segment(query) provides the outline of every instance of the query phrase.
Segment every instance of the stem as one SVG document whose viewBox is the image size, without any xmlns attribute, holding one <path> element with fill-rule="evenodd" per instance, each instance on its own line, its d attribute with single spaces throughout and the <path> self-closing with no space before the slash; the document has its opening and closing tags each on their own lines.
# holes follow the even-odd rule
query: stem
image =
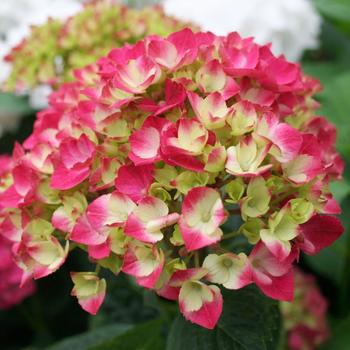
<svg viewBox="0 0 350 350">
<path fill-rule="evenodd" d="M 222 237 L 221 241 L 224 240 L 232 238 L 237 236 L 241 234 L 239 231 L 234 231 L 232 232 L 227 234 Z"/>
<path fill-rule="evenodd" d="M 194 259 L 195 267 L 198 267 L 196 268 L 200 267 L 199 252 L 195 252 L 194 255 Z"/>
<path fill-rule="evenodd" d="M 183 259 L 186 265 L 187 265 L 192 258 L 194 254 L 194 252 L 189 253 L 186 257 L 183 258 L 185 259 Z"/>
<path fill-rule="evenodd" d="M 274 206 L 274 205 L 279 203 L 290 196 L 290 195 L 294 194 L 296 190 L 294 188 L 278 196 L 272 201 L 271 200 L 270 207 Z"/>
<path fill-rule="evenodd" d="M 101 266 L 98 264 L 97 264 L 95 269 L 95 273 L 98 275 L 101 269 Z"/>
<path fill-rule="evenodd" d="M 213 186 L 214 187 L 219 189 L 229 183 L 232 179 L 233 178 L 229 177 L 228 178 L 224 180 L 225 179 L 218 179 Z"/>
</svg>

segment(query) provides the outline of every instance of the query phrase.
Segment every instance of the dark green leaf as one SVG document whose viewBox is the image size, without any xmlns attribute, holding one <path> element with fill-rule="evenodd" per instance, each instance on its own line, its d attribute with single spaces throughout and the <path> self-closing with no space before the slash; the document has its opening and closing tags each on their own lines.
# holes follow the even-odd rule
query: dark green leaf
<svg viewBox="0 0 350 350">
<path fill-rule="evenodd" d="M 332 326 L 331 336 L 330 340 L 323 346 L 319 349 L 322 350 L 344 350 L 349 349 L 350 339 L 350 317 L 346 317 L 348 318 L 342 320 L 336 321 L 333 322 L 333 328 Z"/>
<path fill-rule="evenodd" d="M 346 157 L 350 157 L 350 144 L 349 140 L 350 128 L 349 118 L 350 112 L 350 101 L 349 97 L 350 85 L 350 71 L 348 71 L 337 76 L 337 77 L 325 84 L 325 89 L 321 96 L 322 102 L 322 106 L 321 113 L 323 114 L 338 127 L 338 133 L 337 144 L 338 148 Z"/>
<path fill-rule="evenodd" d="M 81 334 L 76 336 L 70 337 L 48 348 L 48 350 L 87 350 L 104 343 L 107 339 L 114 338 L 125 332 L 133 326 L 118 324 L 113 324 L 107 326 L 96 329 L 92 331 Z"/>
<path fill-rule="evenodd" d="M 85 350 L 164 350 L 165 345 L 165 341 L 162 336 L 162 327 L 163 323 L 161 319 L 157 319 L 137 326 L 116 337 L 112 337 L 96 346 L 89 347 Z"/>
<path fill-rule="evenodd" d="M 144 288 L 141 287 L 135 284 L 132 279 L 129 279 L 127 275 L 123 274 L 118 275 L 117 277 L 107 272 L 104 276 L 108 282 L 108 292 L 102 306 L 97 315 L 90 318 L 90 328 L 99 327 L 113 323 L 131 324 L 142 323 L 157 317 L 158 313 L 154 306 L 149 304 L 148 300 L 145 300 L 144 295 Z"/>
<path fill-rule="evenodd" d="M 305 73 L 320 80 L 323 85 L 327 86 L 330 81 L 332 80 L 346 69 L 343 64 L 337 64 L 326 62 L 305 62 L 301 65 Z"/>
<path fill-rule="evenodd" d="M 250 286 L 237 291 L 223 291 L 224 301 L 224 308 L 223 313 L 215 329 L 211 331 L 189 323 L 181 315 L 173 322 L 167 342 L 167 350 L 181 350 L 185 349 L 198 350 L 276 350 L 280 348 L 281 336 L 281 320 L 279 310 L 278 303 L 264 296 L 254 286 Z"/>
</svg>

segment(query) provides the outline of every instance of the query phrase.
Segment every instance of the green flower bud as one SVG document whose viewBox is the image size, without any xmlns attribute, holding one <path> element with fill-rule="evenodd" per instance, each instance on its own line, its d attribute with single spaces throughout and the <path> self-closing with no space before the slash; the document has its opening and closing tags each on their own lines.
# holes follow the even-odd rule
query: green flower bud
<svg viewBox="0 0 350 350">
<path fill-rule="evenodd" d="M 269 209 L 269 204 L 271 196 L 267 187 L 265 181 L 263 177 L 259 176 L 252 179 L 250 181 L 247 188 L 247 196 L 242 199 L 241 206 L 242 216 L 243 218 L 250 217 L 257 217 L 262 215 L 266 213 Z"/>
<path fill-rule="evenodd" d="M 150 195 L 151 195 L 160 199 L 163 201 L 169 201 L 171 200 L 171 196 L 168 191 L 164 189 L 160 183 L 156 183 L 156 182 L 152 184 L 149 191 Z"/>
<path fill-rule="evenodd" d="M 198 173 L 190 171 L 184 171 L 178 175 L 175 179 L 174 181 L 174 185 L 179 192 L 183 194 L 187 194 L 187 192 L 191 189 L 195 187 L 201 186 L 205 186 L 208 183 L 209 179 L 209 174 L 205 173 Z"/>
<path fill-rule="evenodd" d="M 164 188 L 169 189 L 167 190 L 174 188 L 174 187 L 171 183 L 176 177 L 178 174 L 175 168 L 168 165 L 165 165 L 163 168 L 155 169 L 154 176 L 157 182 L 161 184 Z"/>
<path fill-rule="evenodd" d="M 58 204 L 62 201 L 61 200 L 59 196 L 59 191 L 52 189 L 50 185 L 50 180 L 48 179 L 44 179 L 46 180 L 41 181 L 38 187 L 37 191 L 37 195 L 38 197 L 43 203 L 48 204 L 55 205 L 53 204 Z"/>
<path fill-rule="evenodd" d="M 266 181 L 266 185 L 269 189 L 271 193 L 277 193 L 281 191 L 284 191 L 286 187 L 286 182 L 283 178 L 276 176 L 270 176 Z"/>
<path fill-rule="evenodd" d="M 225 147 L 218 145 L 216 146 L 212 146 L 208 147 L 205 151 L 204 157 L 205 167 L 204 169 L 209 172 L 213 173 L 222 171 L 224 169 L 227 156 Z"/>
<path fill-rule="evenodd" d="M 175 224 L 173 234 L 171 238 L 170 237 L 170 242 L 175 246 L 180 246 L 184 245 L 184 242 L 182 236 L 180 232 L 179 227 L 180 226 L 176 225 Z"/>
<path fill-rule="evenodd" d="M 242 225 L 239 229 L 239 230 L 248 240 L 250 244 L 256 244 L 260 239 L 260 232 L 264 225 L 263 221 L 261 219 L 257 218 L 251 218 Z"/>
<path fill-rule="evenodd" d="M 296 198 L 289 201 L 291 210 L 291 215 L 296 222 L 300 224 L 307 222 L 310 219 L 314 212 L 314 207 L 312 203 L 304 199 L 300 198 Z"/>
<path fill-rule="evenodd" d="M 226 202 L 231 203 L 236 203 L 241 199 L 243 195 L 245 190 L 245 186 L 243 181 L 242 178 L 238 177 L 230 182 L 225 186 L 225 190 L 228 195 L 229 195 L 230 199 L 226 200 Z"/>
<path fill-rule="evenodd" d="M 98 264 L 105 268 L 109 269 L 112 273 L 117 274 L 120 272 L 122 264 L 122 259 L 118 256 L 112 253 L 109 257 L 102 259 L 98 260 Z"/>
</svg>

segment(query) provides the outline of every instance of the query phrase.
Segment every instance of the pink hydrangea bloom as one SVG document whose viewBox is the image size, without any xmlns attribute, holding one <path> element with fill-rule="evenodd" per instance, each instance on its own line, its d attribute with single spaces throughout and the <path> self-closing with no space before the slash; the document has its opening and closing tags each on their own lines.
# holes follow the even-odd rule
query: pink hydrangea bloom
<svg viewBox="0 0 350 350">
<path fill-rule="evenodd" d="M 344 230 L 336 215 L 341 211 L 329 190 L 329 182 L 342 176 L 343 164 L 335 149 L 335 128 L 316 112 L 318 105 L 312 97 L 320 88 L 317 81 L 303 74 L 299 65 L 273 55 L 269 46 L 258 46 L 251 38 L 243 39 L 236 32 L 224 37 L 184 29 L 165 38 L 150 36 L 132 46 L 114 49 L 95 64 L 75 72 L 76 81 L 64 85 L 51 95 L 49 108 L 39 113 L 32 134 L 21 146 L 17 144 L 0 195 L 1 233 L 13 241 L 17 264 L 25 271 L 23 280 L 43 277 L 57 270 L 64 262 L 71 247 L 80 246 L 92 261 L 116 274 L 121 271 L 134 277 L 139 286 L 152 289 L 162 297 L 177 301 L 185 318 L 206 328 L 214 328 L 220 317 L 223 301 L 219 286 L 234 290 L 254 283 L 269 297 L 281 300 L 292 300 L 294 291 L 293 265 L 301 253 L 315 254 L 338 238 Z M 96 313 L 104 298 L 107 283 L 96 273 L 76 272 L 71 275 L 74 283 L 73 293 L 86 311 Z M 245 235 L 250 253 L 230 251 L 225 243 L 232 235 L 225 236 L 223 225 L 230 215 L 238 215 L 241 223 L 235 235 Z"/>
<path fill-rule="evenodd" d="M 281 302 L 281 307 L 284 320 L 287 331 L 288 341 L 288 345 L 291 350 L 315 350 L 329 338 L 330 334 L 327 322 L 327 313 L 328 305 L 327 301 L 318 288 L 315 278 L 311 274 L 306 274 L 294 267 L 295 285 L 295 295 L 294 299 L 291 303 Z"/>
<path fill-rule="evenodd" d="M 29 296 L 35 292 L 35 284 L 30 279 L 27 283 L 20 287 L 21 282 L 22 278 L 23 272 L 15 263 L 13 258 L 12 249 L 12 242 L 0 236 L 0 305 L 0 309 L 7 309 L 13 306 L 22 302 L 22 300 Z"/>
</svg>

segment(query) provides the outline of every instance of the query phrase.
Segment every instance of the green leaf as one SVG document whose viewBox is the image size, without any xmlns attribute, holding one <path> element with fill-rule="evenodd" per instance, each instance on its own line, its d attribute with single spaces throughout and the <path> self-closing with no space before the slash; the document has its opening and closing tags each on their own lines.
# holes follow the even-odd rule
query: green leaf
<svg viewBox="0 0 350 350">
<path fill-rule="evenodd" d="M 165 345 L 165 341 L 162 336 L 161 332 L 163 323 L 162 319 L 157 319 L 152 321 L 139 325 L 127 331 L 119 336 L 111 338 L 98 345 L 87 348 L 87 350 L 164 350 Z"/>
<path fill-rule="evenodd" d="M 330 189 L 334 197 L 337 201 L 339 203 L 343 202 L 350 193 L 350 185 L 349 180 L 345 179 L 340 180 L 342 181 L 338 181 L 330 183 Z"/>
<path fill-rule="evenodd" d="M 337 64 L 326 62 L 314 62 L 306 61 L 308 62 L 303 62 L 302 67 L 305 73 L 320 80 L 323 85 L 325 86 L 338 75 L 348 68 L 346 66 L 345 68 L 343 64 Z"/>
<path fill-rule="evenodd" d="M 46 350 L 85 350 L 92 349 L 93 347 L 103 343 L 108 339 L 118 336 L 123 333 L 130 329 L 132 326 L 128 325 L 118 324 L 112 324 L 107 326 L 99 328 L 89 332 L 83 333 L 79 335 L 67 338 L 52 346 Z"/>
<path fill-rule="evenodd" d="M 333 322 L 333 326 L 331 331 L 331 335 L 330 339 L 324 346 L 320 347 L 320 350 L 344 350 L 349 348 L 350 340 L 350 316 L 347 317 L 347 318 Z"/>
<path fill-rule="evenodd" d="M 97 315 L 90 318 L 89 324 L 91 328 L 99 327 L 113 323 L 133 324 L 145 322 L 157 318 L 158 312 L 153 305 L 151 306 L 147 299 L 147 304 L 144 295 L 144 288 L 138 286 L 132 278 L 124 274 L 120 274 L 117 278 L 113 275 L 105 271 L 104 277 L 107 279 L 108 285 L 108 292 L 101 308 Z"/>
<path fill-rule="evenodd" d="M 160 318 L 146 323 L 134 326 L 119 324 L 114 324 L 106 326 L 72 337 L 66 339 L 48 348 L 48 350 L 163 350 L 165 346 L 165 341 L 161 334 L 163 322 Z"/>
<path fill-rule="evenodd" d="M 350 4 L 349 0 L 314 0 L 316 7 L 320 13 L 329 18 L 346 22 L 350 22 Z"/>
<path fill-rule="evenodd" d="M 237 291 L 223 291 L 224 303 L 223 313 L 215 329 L 209 330 L 202 328 L 187 321 L 180 315 L 173 323 L 168 337 L 166 350 L 181 350 L 185 349 L 198 350 L 275 350 L 280 349 L 281 343 L 281 319 L 279 311 L 278 303 L 266 297 L 252 285 Z"/>
<path fill-rule="evenodd" d="M 24 114 L 32 111 L 32 110 L 28 103 L 28 99 L 26 97 L 22 96 L 15 95 L 10 93 L 6 93 L 0 92 L 0 100 L 1 112 L 3 113 Z"/>
<path fill-rule="evenodd" d="M 338 132 L 337 144 L 338 148 L 347 158 L 350 157 L 350 144 L 349 140 L 350 128 L 349 118 L 350 108 L 350 101 L 349 97 L 350 85 L 350 71 L 348 71 L 337 76 L 337 77 L 325 84 L 325 89 L 321 96 L 322 106 L 320 113 L 324 114 L 325 116 L 337 126 Z"/>
</svg>

